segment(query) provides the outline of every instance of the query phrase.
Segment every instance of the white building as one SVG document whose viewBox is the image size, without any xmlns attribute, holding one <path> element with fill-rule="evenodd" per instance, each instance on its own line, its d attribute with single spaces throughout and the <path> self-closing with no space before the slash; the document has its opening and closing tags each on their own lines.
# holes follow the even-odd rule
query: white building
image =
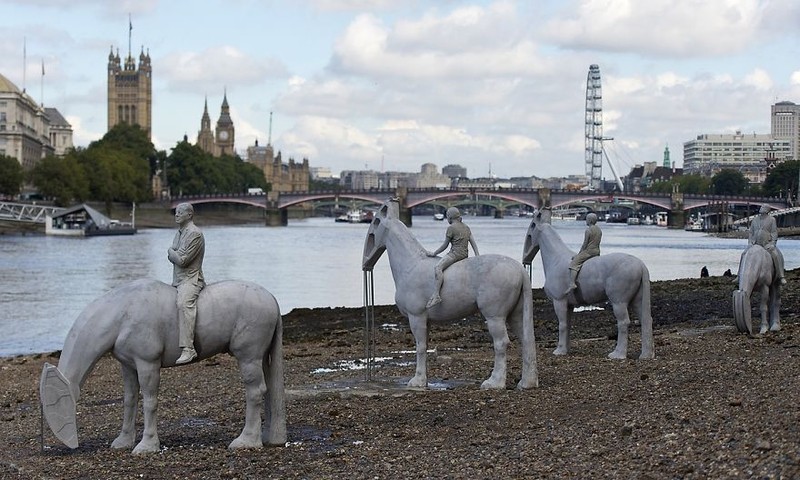
<svg viewBox="0 0 800 480">
<path fill-rule="evenodd" d="M 753 182 L 757 181 L 767 169 L 765 158 L 772 155 L 779 163 L 791 157 L 791 142 L 787 139 L 764 134 L 743 134 L 738 130 L 735 134 L 706 134 L 698 135 L 696 139 L 684 143 L 683 158 L 684 174 L 698 174 L 706 176 L 711 176 L 724 169 L 731 169 L 740 171 Z"/>
<path fill-rule="evenodd" d="M 777 138 L 786 139 L 790 140 L 790 158 L 796 160 L 800 158 L 800 106 L 790 101 L 782 101 L 771 106 L 771 135 Z"/>
<path fill-rule="evenodd" d="M 18 160 L 25 170 L 29 170 L 42 158 L 48 155 L 63 154 L 72 146 L 72 128 L 60 113 L 54 108 L 45 109 L 36 103 L 32 97 L 22 90 L 0 73 L 0 154 L 12 157 Z"/>
</svg>

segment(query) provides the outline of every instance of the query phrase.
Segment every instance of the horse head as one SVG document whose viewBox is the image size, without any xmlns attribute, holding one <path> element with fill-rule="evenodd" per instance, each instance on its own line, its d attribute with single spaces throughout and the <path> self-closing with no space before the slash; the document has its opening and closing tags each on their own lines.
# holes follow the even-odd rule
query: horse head
<svg viewBox="0 0 800 480">
<path fill-rule="evenodd" d="M 539 243 L 539 239 L 541 232 L 541 225 L 550 224 L 551 220 L 551 213 L 549 207 L 544 207 L 537 211 L 532 220 L 526 234 L 523 250 L 522 262 L 525 266 L 531 264 L 533 260 L 538 253 L 540 248 Z"/>
<path fill-rule="evenodd" d="M 388 233 L 387 222 L 391 219 L 395 219 L 399 218 L 399 204 L 397 199 L 392 198 L 385 202 L 374 215 L 366 236 L 363 251 L 362 270 L 367 271 L 371 271 L 386 249 L 386 237 Z"/>
</svg>

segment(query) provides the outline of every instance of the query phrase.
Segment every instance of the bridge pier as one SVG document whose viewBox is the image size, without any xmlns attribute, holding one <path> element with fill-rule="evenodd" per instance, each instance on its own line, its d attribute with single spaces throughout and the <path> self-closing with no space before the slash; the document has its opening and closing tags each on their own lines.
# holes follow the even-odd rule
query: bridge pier
<svg viewBox="0 0 800 480">
<path fill-rule="evenodd" d="M 288 226 L 288 210 L 285 208 L 277 208 L 277 202 L 267 202 L 265 225 L 270 227 L 281 226 Z"/>
<path fill-rule="evenodd" d="M 685 224 L 685 214 L 683 208 L 684 199 L 683 194 L 679 192 L 676 187 L 671 194 L 671 208 L 668 217 L 668 228 L 683 228 Z"/>
</svg>

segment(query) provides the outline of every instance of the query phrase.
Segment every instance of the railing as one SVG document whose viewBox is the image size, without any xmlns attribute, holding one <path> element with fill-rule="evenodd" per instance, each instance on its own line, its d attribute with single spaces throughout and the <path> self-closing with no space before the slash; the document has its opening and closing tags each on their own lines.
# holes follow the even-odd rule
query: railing
<svg viewBox="0 0 800 480">
<path fill-rule="evenodd" d="M 50 206 L 43 206 L 32 204 L 23 204 L 7 202 L 0 202 L 0 220 L 6 220 L 31 223 L 44 223 L 47 215 L 53 215 L 63 210 L 62 208 Z"/>
</svg>

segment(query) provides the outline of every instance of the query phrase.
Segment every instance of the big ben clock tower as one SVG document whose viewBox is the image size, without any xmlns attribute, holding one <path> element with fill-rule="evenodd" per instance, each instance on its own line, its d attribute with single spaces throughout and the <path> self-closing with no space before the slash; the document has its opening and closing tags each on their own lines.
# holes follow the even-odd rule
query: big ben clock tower
<svg viewBox="0 0 800 480">
<path fill-rule="evenodd" d="M 229 105 L 227 99 L 227 94 L 225 92 L 221 108 L 221 113 L 216 125 L 216 141 L 217 155 L 235 155 L 234 142 L 234 138 L 235 130 L 230 116 Z"/>
</svg>

